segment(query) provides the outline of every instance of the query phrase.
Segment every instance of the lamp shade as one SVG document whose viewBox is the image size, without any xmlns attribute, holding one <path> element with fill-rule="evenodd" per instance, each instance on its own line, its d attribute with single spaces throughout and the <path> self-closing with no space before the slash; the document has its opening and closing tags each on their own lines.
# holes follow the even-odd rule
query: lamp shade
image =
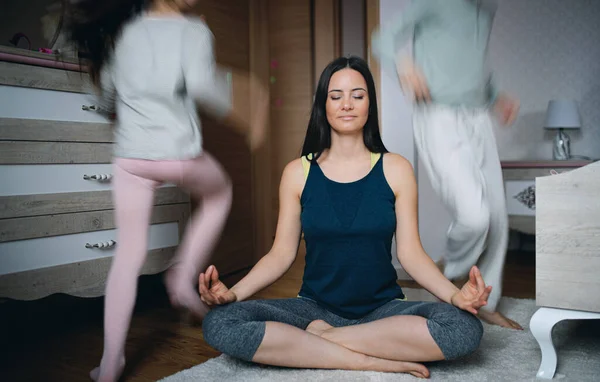
<svg viewBox="0 0 600 382">
<path fill-rule="evenodd" d="M 551 100 L 548 105 L 546 115 L 545 128 L 552 129 L 560 128 L 567 129 L 576 129 L 581 127 L 581 122 L 576 101 L 568 100 Z"/>
</svg>

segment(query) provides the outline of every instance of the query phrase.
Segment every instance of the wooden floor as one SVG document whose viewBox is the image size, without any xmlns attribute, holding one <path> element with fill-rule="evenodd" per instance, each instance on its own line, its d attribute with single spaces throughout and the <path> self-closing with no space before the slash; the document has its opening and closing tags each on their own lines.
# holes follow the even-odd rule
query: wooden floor
<svg viewBox="0 0 600 382">
<path fill-rule="evenodd" d="M 28 302 L 11 301 L 0 304 L 0 345 L 3 353 L 0 359 L 0 381 L 89 381 L 88 373 L 99 361 L 102 350 L 102 298 L 84 299 L 61 295 L 54 295 L 41 300 Z M 178 313 L 169 307 L 160 276 L 145 276 L 140 279 L 140 294 L 127 344 L 127 366 L 124 381 L 154 381 L 203 362 L 220 354 L 204 344 L 201 327 L 182 324 Z M 535 298 L 535 255 L 530 252 L 511 252 L 507 259 L 504 282 L 504 295 L 519 298 Z M 280 280 L 260 293 L 256 298 L 284 298 L 296 296 L 300 286 L 304 262 L 302 248 L 297 260 L 290 271 Z M 399 282 L 404 286 L 415 287 L 414 282 Z"/>
</svg>

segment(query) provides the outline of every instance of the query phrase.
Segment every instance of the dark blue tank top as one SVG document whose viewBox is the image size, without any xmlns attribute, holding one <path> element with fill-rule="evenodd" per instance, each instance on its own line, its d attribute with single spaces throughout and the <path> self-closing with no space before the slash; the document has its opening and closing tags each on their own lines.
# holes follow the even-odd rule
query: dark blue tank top
<svg viewBox="0 0 600 382">
<path fill-rule="evenodd" d="M 300 296 L 312 299 L 328 310 L 340 316 L 351 319 L 360 318 L 379 307 L 394 299 L 405 297 L 397 282 L 397 274 L 391 262 L 391 243 L 396 227 L 395 196 L 385 178 L 383 170 L 383 156 L 382 154 L 367 176 L 357 181 L 348 183 L 338 183 L 327 178 L 315 160 L 311 162 L 310 169 L 301 198 L 301 221 L 306 244 L 306 262 Z"/>
</svg>

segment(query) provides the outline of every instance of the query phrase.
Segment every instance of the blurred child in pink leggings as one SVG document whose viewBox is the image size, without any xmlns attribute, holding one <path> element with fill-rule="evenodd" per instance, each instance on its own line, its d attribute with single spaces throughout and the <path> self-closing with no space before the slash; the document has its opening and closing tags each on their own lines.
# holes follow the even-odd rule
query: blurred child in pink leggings
<svg viewBox="0 0 600 382">
<path fill-rule="evenodd" d="M 201 318 L 207 311 L 195 288 L 200 270 L 206 267 L 209 256 L 221 233 L 230 210 L 232 194 L 231 182 L 220 164 L 202 148 L 201 124 L 197 114 L 196 103 L 216 117 L 228 117 L 234 127 L 248 132 L 249 145 L 253 149 L 260 145 L 265 135 L 268 111 L 266 91 L 261 89 L 258 98 L 260 105 L 253 113 L 249 121 L 245 121 L 238 108 L 232 101 L 231 88 L 242 82 L 247 89 L 253 77 L 218 71 L 215 62 L 212 33 L 202 19 L 185 16 L 184 12 L 195 6 L 196 0 L 83 0 L 71 5 L 68 26 L 70 37 L 80 50 L 89 56 L 90 75 L 100 94 L 101 109 L 116 114 L 113 191 L 116 212 L 117 248 L 107 281 L 104 319 L 105 341 L 101 365 L 90 373 L 93 380 L 114 381 L 120 377 L 125 363 L 125 343 L 136 298 L 138 276 L 146 258 L 148 230 L 155 188 L 164 183 L 176 184 L 202 200 L 201 206 L 193 214 L 172 266 L 167 273 L 166 284 L 172 304 L 188 309 Z"/>
</svg>

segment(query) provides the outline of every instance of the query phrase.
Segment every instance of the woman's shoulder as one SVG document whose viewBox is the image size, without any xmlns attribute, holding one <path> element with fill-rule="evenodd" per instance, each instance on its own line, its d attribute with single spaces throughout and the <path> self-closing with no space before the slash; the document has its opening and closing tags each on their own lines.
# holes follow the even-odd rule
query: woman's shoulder
<svg viewBox="0 0 600 382">
<path fill-rule="evenodd" d="M 287 173 L 294 173 L 301 172 L 303 167 L 303 164 L 302 164 L 305 159 L 305 157 L 301 157 L 293 160 L 287 163 L 284 169 L 284 175 L 287 171 Z"/>
<path fill-rule="evenodd" d="M 399 154 L 393 153 L 386 153 L 383 157 L 384 165 L 384 169 L 388 168 L 393 171 L 407 171 L 407 170 L 412 172 L 412 165 L 410 161 L 403 156 Z"/>
<path fill-rule="evenodd" d="M 410 161 L 401 155 L 393 153 L 386 153 L 383 157 L 383 168 L 385 177 L 392 190 L 395 192 L 407 182 L 414 182 L 414 170 Z"/>
<path fill-rule="evenodd" d="M 292 191 L 296 193 L 301 194 L 305 182 L 304 171 L 303 158 L 298 158 L 289 162 L 285 167 L 282 174 L 280 186 L 280 190 L 287 190 Z"/>
</svg>

